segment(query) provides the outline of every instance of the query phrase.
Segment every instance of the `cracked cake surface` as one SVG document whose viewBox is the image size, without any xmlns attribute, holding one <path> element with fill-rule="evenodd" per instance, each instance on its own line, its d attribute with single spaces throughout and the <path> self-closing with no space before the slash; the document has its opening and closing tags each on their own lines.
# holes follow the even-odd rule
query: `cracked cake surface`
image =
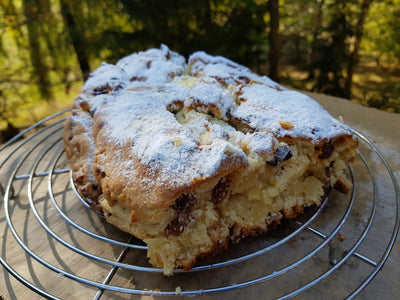
<svg viewBox="0 0 400 300">
<path fill-rule="evenodd" d="M 176 267 L 190 269 L 199 257 L 216 253 L 245 237 L 262 233 L 282 218 L 291 218 L 301 213 L 305 206 L 318 205 L 328 189 L 334 187 L 342 192 L 348 192 L 350 185 L 344 174 L 346 164 L 354 158 L 357 141 L 348 127 L 331 116 L 317 103 L 306 95 L 286 89 L 265 76 L 260 76 L 227 58 L 196 52 L 186 59 L 163 45 L 158 49 L 151 49 L 124 57 L 115 64 L 104 63 L 92 73 L 74 102 L 72 112 L 65 124 L 64 137 L 65 151 L 73 172 L 73 179 L 79 191 L 92 208 L 103 213 L 107 221 L 143 240 L 149 246 L 148 255 L 150 263 L 164 269 L 165 275 L 171 275 Z"/>
</svg>

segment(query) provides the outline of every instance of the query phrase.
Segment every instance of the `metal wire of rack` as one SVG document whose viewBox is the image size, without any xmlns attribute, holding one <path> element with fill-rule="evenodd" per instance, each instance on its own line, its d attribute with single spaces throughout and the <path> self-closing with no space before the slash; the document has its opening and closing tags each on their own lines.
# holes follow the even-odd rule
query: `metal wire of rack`
<svg viewBox="0 0 400 300">
<path fill-rule="evenodd" d="M 160 269 L 149 266 L 146 256 L 147 247 L 140 241 L 106 223 L 103 218 L 88 208 L 75 189 L 63 150 L 62 140 L 63 116 L 68 110 L 52 116 L 30 127 L 0 148 L 0 231 L 4 237 L 0 257 L 0 262 L 6 271 L 26 287 L 39 295 L 50 299 L 83 297 L 95 299 L 112 298 L 116 295 L 189 296 L 210 297 L 217 294 L 246 293 L 251 289 L 256 295 L 264 295 L 268 289 L 268 298 L 289 298 L 299 295 L 305 296 L 333 291 L 341 297 L 353 298 L 370 283 L 385 263 L 397 237 L 399 226 L 399 189 L 392 170 L 376 146 L 361 134 L 354 130 L 360 141 L 357 160 L 348 170 L 353 186 L 352 192 L 347 196 L 332 191 L 319 208 L 309 208 L 302 217 L 286 222 L 263 237 L 249 238 L 214 258 L 205 259 L 190 271 L 177 270 L 173 277 L 165 277 Z"/>
</svg>

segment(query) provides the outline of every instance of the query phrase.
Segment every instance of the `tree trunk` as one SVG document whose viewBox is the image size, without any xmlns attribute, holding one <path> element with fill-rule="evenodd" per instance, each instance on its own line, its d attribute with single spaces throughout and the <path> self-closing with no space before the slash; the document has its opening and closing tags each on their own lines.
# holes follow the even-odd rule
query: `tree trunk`
<svg viewBox="0 0 400 300">
<path fill-rule="evenodd" d="M 316 16 L 315 24 L 314 28 L 312 32 L 312 36 L 313 36 L 311 45 L 310 50 L 308 65 L 309 70 L 308 79 L 314 79 L 315 77 L 315 68 L 316 60 L 315 56 L 318 52 L 317 48 L 319 36 L 322 30 L 323 9 L 324 3 L 325 5 L 325 0 L 320 0 L 318 6 L 318 10 Z"/>
<path fill-rule="evenodd" d="M 37 81 L 38 87 L 41 95 L 44 99 L 49 100 L 52 96 L 48 74 L 48 69 L 45 63 L 43 54 L 39 43 L 40 41 L 40 17 L 38 13 L 37 3 L 33 0 L 23 0 L 23 6 L 24 14 L 27 20 L 28 37 L 29 45 L 30 56 L 33 67 L 33 74 Z"/>
<path fill-rule="evenodd" d="M 90 67 L 86 51 L 84 40 L 82 34 L 78 29 L 68 4 L 68 0 L 60 0 L 61 12 L 70 37 L 72 42 L 73 47 L 77 56 L 78 61 L 84 81 L 88 78 L 90 71 Z"/>
<path fill-rule="evenodd" d="M 269 75 L 272 80 L 279 82 L 279 61 L 281 49 L 281 44 L 279 30 L 279 0 L 270 0 L 269 3 L 270 22 L 269 41 L 270 48 L 269 55 L 269 67 L 270 65 Z"/>
<path fill-rule="evenodd" d="M 345 94 L 346 98 L 351 99 L 351 94 L 353 79 L 353 75 L 357 64 L 359 59 L 359 52 L 363 34 L 365 20 L 368 15 L 369 8 L 373 0 L 363 0 L 360 13 L 358 17 L 358 21 L 355 28 L 355 39 L 353 51 L 351 52 L 347 68 L 347 76 L 345 84 Z"/>
</svg>

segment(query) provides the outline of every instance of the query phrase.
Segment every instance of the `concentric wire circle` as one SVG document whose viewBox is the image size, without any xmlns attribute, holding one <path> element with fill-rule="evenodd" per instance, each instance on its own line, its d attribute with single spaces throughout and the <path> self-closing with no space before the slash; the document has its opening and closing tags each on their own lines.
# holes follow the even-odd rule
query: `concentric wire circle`
<svg viewBox="0 0 400 300">
<path fill-rule="evenodd" d="M 307 209 L 304 215 L 294 220 L 289 220 L 264 236 L 246 239 L 218 256 L 202 261 L 190 271 L 179 270 L 171 277 L 165 277 L 160 270 L 148 264 L 146 256 L 147 247 L 140 241 L 106 223 L 103 218 L 84 205 L 71 180 L 71 172 L 66 161 L 62 143 L 63 121 L 62 116 L 69 111 L 63 111 L 32 126 L 0 148 L 0 229 L 3 235 L 3 244 L 0 256 L 0 262 L 6 271 L 30 289 L 42 296 L 53 299 L 83 297 L 97 299 L 126 294 L 162 296 L 187 295 L 207 298 L 217 294 L 232 295 L 244 295 L 249 293 L 270 298 L 289 298 L 301 294 L 307 296 L 333 292 L 340 297 L 354 297 L 373 279 L 388 258 L 397 236 L 399 225 L 399 190 L 393 172 L 376 146 L 355 130 L 360 142 L 357 159 L 347 171 L 353 183 L 352 192 L 347 196 L 332 191 L 320 207 Z"/>
</svg>

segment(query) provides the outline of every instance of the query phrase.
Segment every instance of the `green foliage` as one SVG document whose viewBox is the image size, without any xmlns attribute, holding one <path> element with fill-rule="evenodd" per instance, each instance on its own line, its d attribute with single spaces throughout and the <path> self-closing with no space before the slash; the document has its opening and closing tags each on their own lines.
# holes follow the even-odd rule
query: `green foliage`
<svg viewBox="0 0 400 300">
<path fill-rule="evenodd" d="M 121 57 L 130 53 L 165 44 L 186 56 L 197 50 L 225 56 L 256 70 L 268 73 L 268 55 L 271 48 L 268 42 L 269 27 L 269 11 L 268 0 L 202 0 L 196 1 L 178 0 L 0 0 L 0 128 L 27 126 L 42 116 L 31 108 L 61 102 L 68 102 L 73 88 L 80 85 L 86 76 L 103 61 L 114 62 Z M 281 0 L 279 9 L 282 52 L 280 59 L 282 74 L 288 75 L 284 82 L 298 86 L 297 74 L 301 74 L 301 87 L 338 96 L 347 96 L 345 81 L 349 77 L 348 67 L 353 55 L 355 40 L 358 35 L 357 28 L 364 0 L 335 1 L 331 0 Z M 364 25 L 360 52 L 363 65 L 368 65 L 368 71 L 386 84 L 382 85 L 365 76 L 355 76 L 354 96 L 364 104 L 398 112 L 400 89 L 400 81 L 397 72 L 400 60 L 400 0 L 374 0 L 371 5 Z M 286 72 L 290 69 L 297 72 Z"/>
<path fill-rule="evenodd" d="M 385 0 L 381 1 L 377 1 L 371 5 L 370 21 L 365 24 L 365 38 L 362 44 L 362 49 L 366 52 L 375 54 L 375 57 L 379 60 L 385 61 L 389 63 L 399 64 L 400 60 L 400 0 Z"/>
<path fill-rule="evenodd" d="M 372 107 L 397 113 L 400 113 L 400 103 L 398 100 L 398 95 L 400 95 L 400 82 L 392 83 L 385 84 L 382 90 L 368 93 L 365 97 L 368 105 Z"/>
<path fill-rule="evenodd" d="M 253 1 L 194 1 L 182 0 L 174 1 L 170 0 L 162 1 L 152 0 L 146 1 L 132 0 L 122 0 L 124 11 L 133 22 L 129 32 L 117 27 L 111 28 L 103 32 L 101 40 L 103 44 L 98 49 L 110 49 L 108 59 L 112 61 L 131 52 L 159 46 L 162 42 L 184 55 L 188 55 L 194 51 L 201 49 L 210 53 L 223 55 L 251 66 L 266 62 L 266 57 L 263 53 L 263 46 L 266 42 L 266 31 L 263 17 L 267 10 L 265 4 L 257 4 Z"/>
</svg>

